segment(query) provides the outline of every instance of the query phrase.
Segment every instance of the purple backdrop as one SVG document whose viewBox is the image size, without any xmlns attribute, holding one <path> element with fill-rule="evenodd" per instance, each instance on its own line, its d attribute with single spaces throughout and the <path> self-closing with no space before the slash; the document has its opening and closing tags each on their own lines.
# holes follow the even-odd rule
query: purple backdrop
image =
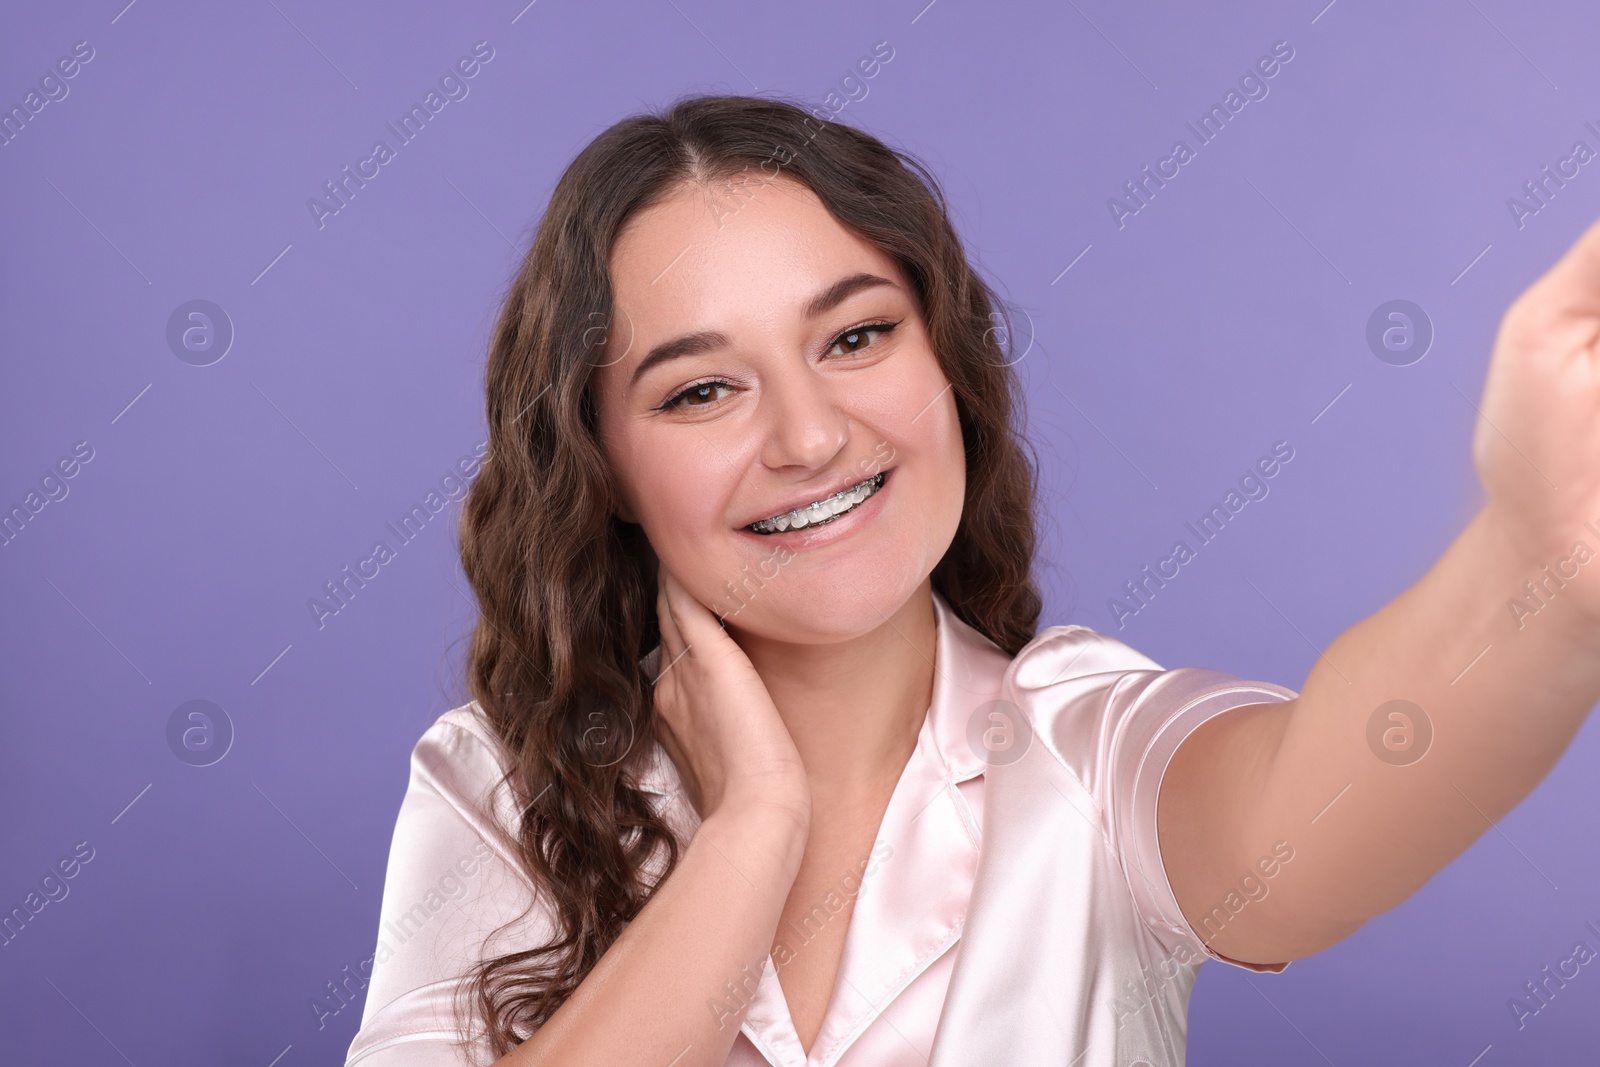
<svg viewBox="0 0 1600 1067">
<path fill-rule="evenodd" d="M 5 628 L 2 911 L 47 885 L 56 894 L 0 947 L 0 1058 L 11 1063 L 338 1064 L 360 1020 L 360 995 L 330 1014 L 329 985 L 372 952 L 387 848 L 414 741 L 435 716 L 464 700 L 459 667 L 472 609 L 455 557 L 455 504 L 400 539 L 388 527 L 437 490 L 483 440 L 482 361 L 495 307 L 562 166 L 610 122 L 688 90 L 795 93 L 926 158 L 944 183 L 975 260 L 1018 309 L 1019 353 L 1048 494 L 1045 623 L 1083 622 L 1172 665 L 1203 665 L 1299 687 L 1320 648 L 1416 580 L 1481 502 L 1468 442 L 1501 311 L 1600 211 L 1600 164 L 1582 166 L 1537 202 L 1523 190 L 1585 143 L 1600 149 L 1599 15 L 1579 0 L 1205 5 L 822 3 L 754 8 L 728 1 L 324 6 L 296 0 L 231 5 L 110 2 L 13 10 L 0 37 L 5 363 L 0 509 L 24 508 L 0 544 Z M 1191 1002 L 1191 1064 L 1519 1063 L 1593 1053 L 1600 980 L 1586 969 L 1520 1029 L 1507 1003 L 1600 923 L 1592 724 L 1538 790 L 1406 904 L 1278 977 L 1205 966 Z M 1107 604 L 1280 440 L 1294 455 L 1237 517 L 1136 614 L 1120 620 Z M 382 538 L 397 551 L 336 613 L 309 606 Z M 1369 323 L 1390 300 L 1412 301 L 1410 347 L 1369 344 Z M 408 142 L 388 129 L 433 89 L 437 110 Z M 849 76 L 875 46 L 893 55 L 869 81 Z M 1190 127 L 1235 95 L 1206 140 Z"/>
</svg>

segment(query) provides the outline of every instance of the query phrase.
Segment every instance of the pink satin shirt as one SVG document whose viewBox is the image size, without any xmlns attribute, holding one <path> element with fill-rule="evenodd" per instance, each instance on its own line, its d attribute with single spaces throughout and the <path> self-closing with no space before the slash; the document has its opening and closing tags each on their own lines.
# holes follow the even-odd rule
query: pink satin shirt
<svg viewBox="0 0 1600 1067">
<path fill-rule="evenodd" d="M 954 1067 L 1037 1064 L 1079 1067 L 1183 1067 L 1187 1005 L 1197 969 L 1208 957 L 1256 971 L 1282 971 L 1288 964 L 1244 964 L 1209 951 L 1180 911 L 1163 872 L 1157 838 L 1156 801 L 1166 763 L 1186 735 L 1212 716 L 1244 704 L 1293 699 L 1294 690 L 1199 668 L 1166 669 L 1116 639 L 1079 625 L 1048 627 L 1012 658 L 959 619 L 936 591 L 935 691 L 915 747 L 888 804 L 872 854 L 858 877 L 848 872 L 799 928 L 779 928 L 776 940 L 797 952 L 822 923 L 848 923 L 836 989 L 809 1055 L 802 1050 L 770 955 L 760 976 L 729 985 L 707 1004 L 711 1014 L 730 1017 L 749 1004 L 727 1067 Z M 346 1067 L 440 1067 L 493 1062 L 486 1046 L 461 1042 L 449 1003 L 475 959 L 548 941 L 554 928 L 542 904 L 522 915 L 534 897 L 510 846 L 516 814 L 502 785 L 493 737 L 474 702 L 443 714 L 417 743 L 391 846 L 375 953 L 361 968 L 370 977 L 360 1029 L 349 1048 Z M 685 846 L 699 824 L 672 763 L 658 744 L 640 786 Z M 1201 923 L 1212 934 L 1250 900 L 1231 892 Z M 1289 847 L 1243 875 L 1265 890 Z"/>
</svg>

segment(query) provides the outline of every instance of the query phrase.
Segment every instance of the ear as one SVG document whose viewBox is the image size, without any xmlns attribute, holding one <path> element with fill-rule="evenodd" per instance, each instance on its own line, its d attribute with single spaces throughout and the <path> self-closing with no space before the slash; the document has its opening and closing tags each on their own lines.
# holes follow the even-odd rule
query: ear
<svg viewBox="0 0 1600 1067">
<path fill-rule="evenodd" d="M 625 523 L 633 524 L 637 524 L 638 520 L 626 501 L 619 496 L 614 511 L 618 519 Z"/>
</svg>

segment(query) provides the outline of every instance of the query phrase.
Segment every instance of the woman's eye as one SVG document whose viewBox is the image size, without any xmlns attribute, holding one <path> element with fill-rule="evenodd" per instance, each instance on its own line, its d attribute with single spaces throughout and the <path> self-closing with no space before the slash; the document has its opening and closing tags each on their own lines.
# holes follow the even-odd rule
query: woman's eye
<svg viewBox="0 0 1600 1067">
<path fill-rule="evenodd" d="M 686 409 L 696 407 L 712 407 L 721 399 L 717 393 L 717 389 L 732 389 L 731 384 L 721 380 L 711 380 L 691 385 L 662 404 L 660 410 Z M 841 354 L 848 355 L 860 352 L 873 344 L 868 335 L 888 334 L 900 323 L 879 322 L 860 326 L 846 331 L 835 338 L 829 348 L 830 353 L 836 348 L 842 349 Z"/>
<path fill-rule="evenodd" d="M 853 328 L 835 338 L 829 350 L 832 351 L 833 347 L 845 346 L 844 355 L 858 352 L 869 346 L 865 335 L 872 334 L 885 334 L 893 330 L 898 323 L 876 323 Z"/>
<path fill-rule="evenodd" d="M 714 380 L 692 385 L 666 402 L 662 407 L 666 409 L 701 406 L 706 407 L 712 406 L 716 400 L 715 390 L 719 388 L 729 388 L 728 383 Z"/>
</svg>

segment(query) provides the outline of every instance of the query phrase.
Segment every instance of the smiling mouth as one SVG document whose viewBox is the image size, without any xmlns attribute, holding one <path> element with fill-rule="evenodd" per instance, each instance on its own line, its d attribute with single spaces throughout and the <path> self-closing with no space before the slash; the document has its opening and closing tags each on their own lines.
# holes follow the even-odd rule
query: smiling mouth
<svg viewBox="0 0 1600 1067">
<path fill-rule="evenodd" d="M 855 486 L 807 506 L 750 524 L 744 528 L 759 534 L 768 535 L 789 530 L 822 526 L 850 513 L 878 492 L 886 479 L 887 471 L 882 471 Z"/>
</svg>

